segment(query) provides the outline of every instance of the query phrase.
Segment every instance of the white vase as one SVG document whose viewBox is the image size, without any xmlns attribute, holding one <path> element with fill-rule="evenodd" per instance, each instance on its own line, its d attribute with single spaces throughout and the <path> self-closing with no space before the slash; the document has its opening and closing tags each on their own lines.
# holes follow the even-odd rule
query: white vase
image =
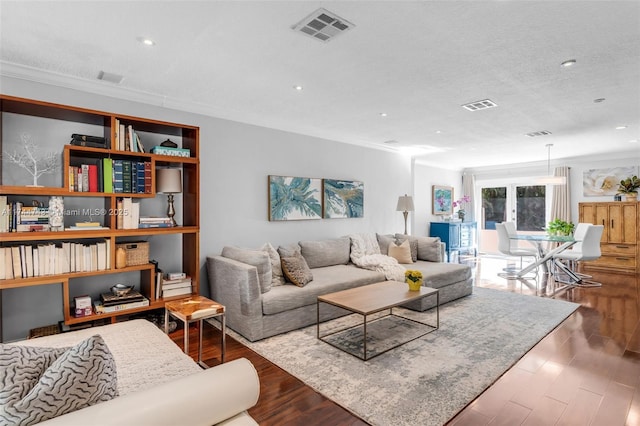
<svg viewBox="0 0 640 426">
<path fill-rule="evenodd" d="M 60 231 L 64 230 L 64 201 L 63 197 L 59 196 L 51 196 L 49 202 L 49 224 L 52 231 Z"/>
</svg>

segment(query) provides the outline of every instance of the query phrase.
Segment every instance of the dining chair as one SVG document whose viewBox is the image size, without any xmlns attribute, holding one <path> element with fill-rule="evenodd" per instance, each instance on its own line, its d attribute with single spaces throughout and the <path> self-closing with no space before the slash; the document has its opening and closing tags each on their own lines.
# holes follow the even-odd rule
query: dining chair
<svg viewBox="0 0 640 426">
<path fill-rule="evenodd" d="M 601 257 L 600 241 L 604 229 L 604 225 L 595 225 L 584 223 L 579 223 L 574 233 L 574 237 L 578 242 L 570 249 L 560 252 L 554 256 L 554 262 L 563 260 L 569 262 L 569 266 L 572 271 L 581 278 L 581 281 L 572 284 L 581 287 L 601 287 L 601 283 L 588 280 L 591 276 L 576 272 L 578 262 L 594 260 Z"/>
<path fill-rule="evenodd" d="M 498 251 L 505 255 L 515 257 L 520 257 L 520 269 L 522 269 L 523 261 L 523 257 L 532 257 L 536 258 L 538 256 L 538 252 L 536 248 L 524 248 L 518 247 L 518 240 L 509 239 L 511 235 L 515 235 L 516 231 L 515 223 L 511 222 L 496 223 L 496 227 L 498 238 Z M 504 268 L 505 271 L 511 274 L 517 272 L 517 268 Z M 507 278 L 512 276 L 508 275 Z"/>
</svg>

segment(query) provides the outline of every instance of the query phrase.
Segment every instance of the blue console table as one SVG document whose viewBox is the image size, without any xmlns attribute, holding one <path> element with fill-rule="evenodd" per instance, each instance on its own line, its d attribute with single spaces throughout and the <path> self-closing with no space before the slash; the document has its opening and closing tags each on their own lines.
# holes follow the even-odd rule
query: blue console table
<svg viewBox="0 0 640 426">
<path fill-rule="evenodd" d="M 451 262 L 452 258 L 452 252 L 460 254 L 470 254 L 475 257 L 477 254 L 477 244 L 476 240 L 477 230 L 477 222 L 430 222 L 429 236 L 434 237 L 440 237 L 441 241 L 446 244 L 446 250 L 448 261 Z"/>
</svg>

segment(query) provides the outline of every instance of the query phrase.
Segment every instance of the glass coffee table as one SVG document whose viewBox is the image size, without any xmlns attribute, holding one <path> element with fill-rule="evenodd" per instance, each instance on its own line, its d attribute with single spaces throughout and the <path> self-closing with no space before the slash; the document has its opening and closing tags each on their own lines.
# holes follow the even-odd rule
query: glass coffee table
<svg viewBox="0 0 640 426">
<path fill-rule="evenodd" d="M 439 329 L 439 290 L 427 287 L 421 287 L 419 291 L 409 291 L 407 283 L 395 281 L 385 281 L 323 295 L 317 297 L 317 338 L 356 357 L 366 361 L 388 351 Z M 390 347 L 377 351 L 368 351 L 367 346 L 369 338 L 368 329 L 374 323 L 389 317 L 393 317 L 423 326 L 426 330 L 399 342 L 392 343 Z M 322 303 L 339 307 L 363 316 L 363 323 L 349 326 L 321 335 L 320 307 Z M 436 324 L 434 325 L 394 313 L 393 309 L 409 302 L 432 296 L 436 296 Z M 349 351 L 330 337 L 349 330 L 355 330 L 354 335 L 361 340 L 362 351 L 361 355 L 355 351 L 352 346 Z M 388 310 L 388 315 L 378 316 L 369 322 L 369 316 Z"/>
</svg>

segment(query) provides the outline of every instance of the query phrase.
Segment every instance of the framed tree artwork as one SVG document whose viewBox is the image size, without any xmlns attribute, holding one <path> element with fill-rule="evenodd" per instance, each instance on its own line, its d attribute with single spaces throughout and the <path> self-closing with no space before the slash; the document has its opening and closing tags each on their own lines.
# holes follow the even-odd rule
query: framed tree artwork
<svg viewBox="0 0 640 426">
<path fill-rule="evenodd" d="M 437 215 L 449 215 L 453 214 L 453 187 L 448 186 L 432 185 L 432 214 Z"/>
</svg>

